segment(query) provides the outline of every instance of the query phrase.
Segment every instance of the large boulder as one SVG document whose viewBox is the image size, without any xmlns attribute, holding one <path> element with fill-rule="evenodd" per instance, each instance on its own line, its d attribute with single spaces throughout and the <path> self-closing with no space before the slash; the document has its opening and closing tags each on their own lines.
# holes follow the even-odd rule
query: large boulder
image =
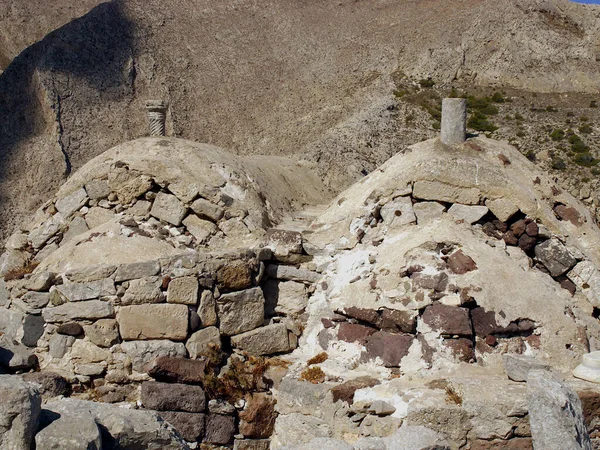
<svg viewBox="0 0 600 450">
<path fill-rule="evenodd" d="M 0 450 L 31 450 L 41 410 L 41 397 L 37 388 L 16 376 L 0 375 L 0 408 Z"/>
<path fill-rule="evenodd" d="M 46 422 L 45 426 L 36 434 L 35 438 L 36 450 L 60 450 L 64 449 L 75 450 L 102 450 L 102 439 L 100 430 L 97 425 L 93 416 L 87 411 L 74 411 L 70 414 L 62 413 L 58 418 L 56 413 L 45 409 L 42 414 L 42 423 Z"/>
<path fill-rule="evenodd" d="M 527 382 L 529 410 L 529 419 L 534 446 L 536 449 L 553 450 L 592 450 L 592 446 L 584 420 L 581 402 L 575 391 L 562 382 L 550 372 L 545 370 L 534 369 L 529 372 Z"/>
</svg>

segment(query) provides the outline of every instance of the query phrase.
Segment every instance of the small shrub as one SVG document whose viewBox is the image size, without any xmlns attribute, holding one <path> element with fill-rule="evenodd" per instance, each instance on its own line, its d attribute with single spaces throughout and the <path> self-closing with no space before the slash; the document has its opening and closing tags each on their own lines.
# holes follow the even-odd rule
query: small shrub
<svg viewBox="0 0 600 450">
<path fill-rule="evenodd" d="M 452 87 L 452 88 L 448 96 L 448 98 L 460 98 L 460 96 L 458 92 L 455 87 Z"/>
<path fill-rule="evenodd" d="M 576 153 L 586 153 L 589 148 L 581 138 L 576 134 L 572 134 L 569 138 L 569 142 L 571 145 L 571 150 Z"/>
<path fill-rule="evenodd" d="M 575 114 L 571 111 L 567 112 L 567 117 L 574 117 Z"/>
<path fill-rule="evenodd" d="M 521 138 L 526 136 L 527 135 L 524 130 L 519 130 L 516 134 L 517 137 L 521 137 Z"/>
<path fill-rule="evenodd" d="M 412 114 L 409 114 L 405 119 L 406 123 L 408 123 L 412 122 L 415 118 L 416 117 Z"/>
<path fill-rule="evenodd" d="M 394 95 L 396 98 L 400 98 L 404 97 L 407 93 L 407 92 L 408 91 L 404 90 L 397 89 L 393 91 Z"/>
<path fill-rule="evenodd" d="M 307 361 L 307 365 L 311 365 L 318 364 L 322 363 L 328 359 L 328 354 L 325 352 L 321 352 Z"/>
<path fill-rule="evenodd" d="M 301 373 L 300 378 L 301 380 L 308 381 L 313 384 L 319 384 L 324 382 L 326 378 L 326 375 L 320 367 L 310 367 Z"/>
<path fill-rule="evenodd" d="M 589 107 L 592 108 L 597 108 L 598 106 L 598 105 L 596 100 L 592 100 Z"/>
<path fill-rule="evenodd" d="M 548 112 L 552 112 L 553 113 L 558 111 L 554 106 L 550 105 L 546 107 L 546 111 Z"/>
<path fill-rule="evenodd" d="M 531 150 L 529 150 L 525 155 L 527 159 L 533 162 L 537 161 L 536 160 L 536 155 L 535 151 Z"/>
<path fill-rule="evenodd" d="M 591 171 L 592 175 L 597 176 L 599 176 L 600 174 L 600 169 L 596 168 L 595 168 L 591 169 Z"/>
<path fill-rule="evenodd" d="M 595 159 L 589 152 L 585 152 L 577 155 L 574 160 L 576 164 L 586 167 L 590 167 L 594 166 L 598 164 L 599 160 Z"/>
<path fill-rule="evenodd" d="M 591 134 L 593 130 L 590 124 L 588 123 L 585 124 L 579 127 L 578 131 L 584 134 Z"/>
<path fill-rule="evenodd" d="M 524 118 L 521 114 L 517 113 L 516 112 L 514 116 L 515 120 L 519 121 L 523 121 L 524 119 Z"/>
<path fill-rule="evenodd" d="M 560 158 L 553 158 L 552 161 L 552 168 L 556 170 L 562 170 L 566 169 L 566 163 Z"/>
<path fill-rule="evenodd" d="M 440 130 L 441 128 L 441 122 L 439 121 L 434 121 L 433 125 L 432 123 L 432 128 L 436 130 Z"/>
<path fill-rule="evenodd" d="M 551 139 L 554 141 L 559 141 L 565 138 L 565 133 L 563 130 L 559 129 L 554 129 L 550 134 Z"/>
<path fill-rule="evenodd" d="M 434 86 L 435 84 L 435 82 L 430 77 L 426 79 L 422 79 L 418 82 L 422 89 L 423 88 L 430 88 Z"/>
<path fill-rule="evenodd" d="M 589 118 L 586 116 L 580 116 L 579 120 L 583 122 L 585 122 L 589 121 Z"/>
<path fill-rule="evenodd" d="M 495 92 L 491 98 L 493 102 L 498 103 L 503 103 L 505 102 L 505 98 L 503 96 L 500 92 Z"/>
<path fill-rule="evenodd" d="M 467 123 L 469 127 L 475 130 L 485 132 L 495 132 L 498 128 L 496 125 L 489 121 L 486 115 L 476 110 L 471 116 Z"/>
</svg>

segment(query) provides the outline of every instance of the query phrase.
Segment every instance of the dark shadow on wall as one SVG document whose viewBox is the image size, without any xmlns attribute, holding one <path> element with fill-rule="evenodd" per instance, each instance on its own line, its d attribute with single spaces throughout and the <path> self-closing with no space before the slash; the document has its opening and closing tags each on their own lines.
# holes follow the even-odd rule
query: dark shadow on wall
<svg viewBox="0 0 600 450">
<path fill-rule="evenodd" d="M 70 165 L 68 143 L 64 135 L 72 131 L 65 126 L 64 117 L 65 104 L 70 104 L 69 116 L 76 112 L 77 102 L 89 101 L 89 90 L 96 91 L 93 101 L 101 103 L 133 95 L 133 85 L 135 70 L 131 65 L 133 49 L 133 24 L 125 17 L 120 1 L 111 1 L 97 6 L 84 16 L 74 20 L 49 34 L 41 41 L 28 48 L 15 58 L 0 76 L 0 184 L 8 175 L 7 170 L 15 171 L 14 162 L 20 159 L 16 154 L 21 143 L 37 135 L 51 131 L 55 134 L 56 144 L 64 154 L 67 173 Z"/>
</svg>

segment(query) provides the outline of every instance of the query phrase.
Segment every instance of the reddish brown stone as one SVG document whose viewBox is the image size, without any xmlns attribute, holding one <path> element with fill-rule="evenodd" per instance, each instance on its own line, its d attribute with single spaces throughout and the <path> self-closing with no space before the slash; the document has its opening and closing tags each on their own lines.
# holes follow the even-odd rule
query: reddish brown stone
<svg viewBox="0 0 600 450">
<path fill-rule="evenodd" d="M 600 393 L 590 390 L 577 391 L 582 404 L 584 420 L 591 437 L 600 438 Z"/>
<path fill-rule="evenodd" d="M 476 440 L 472 441 L 470 446 L 470 450 L 533 450 L 533 444 L 531 438 L 514 438 L 507 440 Z"/>
<path fill-rule="evenodd" d="M 515 234 L 511 231 L 507 231 L 507 232 L 503 234 L 503 239 L 507 245 L 516 246 L 518 243 L 518 237 L 514 235 Z"/>
<path fill-rule="evenodd" d="M 459 361 L 470 362 L 475 359 L 473 344 L 471 340 L 464 338 L 457 339 L 448 339 L 444 340 L 444 345 L 451 350 L 454 355 Z"/>
<path fill-rule="evenodd" d="M 184 439 L 191 442 L 201 441 L 204 435 L 205 429 L 205 414 L 199 413 L 177 412 L 164 411 L 158 413 L 162 418 L 173 426 Z"/>
<path fill-rule="evenodd" d="M 525 232 L 526 228 L 527 224 L 526 226 L 525 220 L 521 219 L 512 224 L 510 228 L 514 235 L 518 237 L 522 236 Z"/>
<path fill-rule="evenodd" d="M 532 237 L 537 237 L 539 233 L 539 228 L 538 224 L 532 221 L 527 225 L 525 230 L 526 234 Z"/>
<path fill-rule="evenodd" d="M 396 310 L 385 308 L 382 311 L 380 327 L 382 330 L 391 332 L 416 333 L 416 315 L 409 311 Z"/>
<path fill-rule="evenodd" d="M 345 382 L 331 389 L 333 397 L 333 404 L 339 400 L 348 403 L 350 406 L 353 402 L 354 395 L 356 390 L 371 387 L 380 384 L 380 381 L 371 377 L 366 376 L 353 379 Z"/>
<path fill-rule="evenodd" d="M 206 419 L 206 423 L 205 436 L 203 442 L 207 443 L 224 445 L 229 443 L 233 440 L 236 430 L 234 417 L 216 414 L 209 414 Z"/>
<path fill-rule="evenodd" d="M 560 286 L 564 289 L 568 290 L 571 294 L 572 295 L 574 295 L 577 289 L 576 285 L 570 280 L 566 278 L 560 281 Z"/>
<path fill-rule="evenodd" d="M 406 334 L 393 334 L 383 331 L 379 331 L 368 337 L 365 345 L 368 359 L 374 359 L 378 356 L 386 367 L 399 367 L 403 357 L 407 355 L 410 347 L 414 340 L 414 336 Z"/>
<path fill-rule="evenodd" d="M 585 222 L 581 216 L 575 208 L 566 206 L 561 204 L 555 207 L 554 211 L 559 218 L 563 220 L 569 221 L 573 224 L 577 226 L 581 225 Z"/>
<path fill-rule="evenodd" d="M 471 317 L 475 334 L 479 337 L 483 338 L 489 335 L 499 333 L 502 329 L 497 323 L 495 317 L 495 312 L 491 311 L 485 311 L 485 309 L 481 307 L 476 307 L 471 312 Z"/>
<path fill-rule="evenodd" d="M 143 383 L 142 382 L 140 399 L 145 408 L 161 411 L 205 412 L 206 400 L 204 391 L 201 387 L 181 384 L 174 384 L 148 381 Z"/>
<path fill-rule="evenodd" d="M 537 349 L 541 348 L 541 339 L 539 335 L 535 335 L 533 334 L 524 339 L 532 348 Z"/>
<path fill-rule="evenodd" d="M 435 274 L 425 274 L 420 272 L 416 272 L 411 275 L 412 282 L 416 287 L 420 287 L 424 289 L 432 289 L 439 292 L 444 291 L 447 286 L 448 282 L 448 277 L 446 273 L 442 272 Z"/>
<path fill-rule="evenodd" d="M 504 233 L 507 231 L 508 231 L 508 226 L 506 223 L 496 219 L 496 220 L 493 221 L 493 224 L 496 229 L 501 232 Z"/>
<path fill-rule="evenodd" d="M 324 327 L 324 328 L 329 329 L 327 328 L 332 328 L 336 325 L 335 324 L 332 320 L 325 318 L 321 318 L 321 321 Z"/>
<path fill-rule="evenodd" d="M 492 335 L 489 335 L 485 337 L 485 343 L 490 346 L 493 347 L 496 345 L 497 345 L 497 341 L 496 337 Z"/>
<path fill-rule="evenodd" d="M 79 336 L 84 334 L 83 327 L 79 324 L 75 322 L 71 322 L 60 325 L 56 331 L 59 335 L 60 334 L 72 336 Z"/>
<path fill-rule="evenodd" d="M 471 257 L 468 256 L 463 253 L 462 250 L 458 250 L 448 257 L 447 263 L 449 268 L 453 273 L 458 274 L 463 274 L 477 269 L 477 266 Z"/>
<path fill-rule="evenodd" d="M 366 322 L 377 327 L 380 321 L 380 316 L 378 311 L 371 309 L 367 309 L 354 307 L 350 307 L 345 309 L 344 314 L 349 317 L 351 317 L 363 322 Z"/>
<path fill-rule="evenodd" d="M 537 238 L 529 236 L 530 235 L 524 234 L 519 238 L 518 245 L 522 250 L 526 252 L 532 250 L 535 246 L 537 242 Z"/>
<path fill-rule="evenodd" d="M 338 332 L 338 339 L 348 342 L 364 342 L 366 338 L 374 334 L 377 330 L 363 325 L 344 322 L 340 324 Z"/>
<path fill-rule="evenodd" d="M 434 304 L 426 308 L 422 317 L 423 321 L 433 329 L 447 335 L 472 336 L 471 322 L 469 318 L 469 311 L 464 308 L 439 304 Z"/>
<path fill-rule="evenodd" d="M 150 376 L 159 381 L 180 383 L 199 384 L 203 382 L 208 361 L 204 358 L 192 360 L 187 358 L 162 356 L 155 359 L 144 368 Z"/>
<path fill-rule="evenodd" d="M 245 410 L 239 414 L 240 419 L 239 432 L 246 437 L 257 438 L 267 438 L 272 435 L 277 415 L 275 411 L 275 401 L 272 396 L 265 393 L 254 393 L 248 400 Z"/>
</svg>

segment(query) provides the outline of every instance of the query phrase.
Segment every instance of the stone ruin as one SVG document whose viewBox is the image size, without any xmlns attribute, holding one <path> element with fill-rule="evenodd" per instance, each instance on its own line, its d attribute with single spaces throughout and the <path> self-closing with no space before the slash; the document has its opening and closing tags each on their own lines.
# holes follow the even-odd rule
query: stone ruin
<svg viewBox="0 0 600 450">
<path fill-rule="evenodd" d="M 425 141 L 398 155 L 332 200 L 324 185 L 305 166 L 284 158 L 236 157 L 215 147 L 164 137 L 142 139 L 118 146 L 86 164 L 6 244 L 7 251 L 0 259 L 0 331 L 0 363 L 11 376 L 0 377 L 0 390 L 22 406 L 4 413 L 20 419 L 3 436 L 1 448 L 67 448 L 65 442 L 77 442 L 78 448 L 232 448 L 242 450 L 326 448 L 357 449 L 520 449 L 549 448 L 548 430 L 539 427 L 539 415 L 529 415 L 533 404 L 538 412 L 551 401 L 542 395 L 545 386 L 559 386 L 572 406 L 574 427 L 597 444 L 600 434 L 598 385 L 570 376 L 585 354 L 600 349 L 600 230 L 588 211 L 511 146 L 483 138 L 463 139 L 451 122 L 443 140 Z M 526 384 L 530 370 L 537 381 Z"/>
</svg>

